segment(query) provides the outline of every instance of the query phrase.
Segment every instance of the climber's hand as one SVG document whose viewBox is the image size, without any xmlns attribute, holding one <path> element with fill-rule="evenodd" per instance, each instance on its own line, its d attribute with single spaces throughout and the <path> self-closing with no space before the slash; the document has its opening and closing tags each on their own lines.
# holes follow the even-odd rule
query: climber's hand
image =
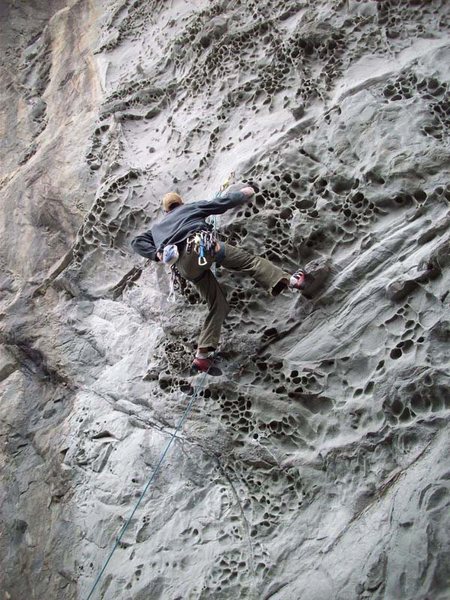
<svg viewBox="0 0 450 600">
<path fill-rule="evenodd" d="M 255 194 L 255 192 L 253 188 L 251 187 L 245 187 L 239 191 L 249 198 Z"/>
<path fill-rule="evenodd" d="M 160 261 L 162 261 L 163 257 L 163 253 L 161 252 L 157 252 L 157 256 Z"/>
</svg>

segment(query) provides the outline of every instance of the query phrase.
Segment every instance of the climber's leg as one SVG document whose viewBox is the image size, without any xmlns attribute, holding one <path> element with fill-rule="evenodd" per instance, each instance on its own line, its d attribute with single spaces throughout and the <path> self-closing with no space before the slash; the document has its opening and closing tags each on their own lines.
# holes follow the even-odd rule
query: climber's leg
<svg viewBox="0 0 450 600">
<path fill-rule="evenodd" d="M 209 310 L 200 334 L 196 356 L 193 365 L 197 370 L 207 371 L 211 374 L 220 374 L 212 371 L 213 360 L 210 353 L 215 351 L 219 343 L 222 325 L 230 309 L 224 292 L 214 275 L 209 269 L 214 258 L 208 258 L 208 265 L 205 267 L 198 267 L 198 257 L 195 253 L 188 254 L 183 251 L 177 264 L 177 267 L 181 275 L 193 283 L 199 292 L 201 297 L 206 301 Z"/>
<path fill-rule="evenodd" d="M 304 278 L 299 271 L 292 275 L 284 271 L 266 259 L 251 254 L 245 250 L 225 243 L 223 246 L 223 258 L 219 263 L 227 269 L 246 273 L 252 277 L 273 295 L 277 295 L 287 287 L 291 287 L 300 289 Z"/>
</svg>

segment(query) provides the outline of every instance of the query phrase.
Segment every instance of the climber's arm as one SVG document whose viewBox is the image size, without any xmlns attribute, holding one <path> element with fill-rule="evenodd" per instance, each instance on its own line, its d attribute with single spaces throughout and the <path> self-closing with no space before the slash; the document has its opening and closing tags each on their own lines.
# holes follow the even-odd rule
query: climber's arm
<svg viewBox="0 0 450 600">
<path fill-rule="evenodd" d="M 229 192 L 221 196 L 210 201 L 202 201 L 195 203 L 199 211 L 199 216 L 204 218 L 216 214 L 222 214 L 230 209 L 244 204 L 254 193 L 253 187 L 244 187 L 241 191 L 235 192 Z"/>
<path fill-rule="evenodd" d="M 151 231 L 149 230 L 143 234 L 136 237 L 132 240 L 131 245 L 134 251 L 144 257 L 155 261 L 159 261 L 160 259 L 158 256 Z"/>
</svg>

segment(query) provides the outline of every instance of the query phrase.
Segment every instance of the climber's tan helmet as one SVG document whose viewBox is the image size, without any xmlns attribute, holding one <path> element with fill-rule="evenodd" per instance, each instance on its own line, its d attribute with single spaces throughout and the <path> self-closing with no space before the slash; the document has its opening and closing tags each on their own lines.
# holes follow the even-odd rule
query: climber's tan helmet
<svg viewBox="0 0 450 600">
<path fill-rule="evenodd" d="M 177 193 L 173 192 L 168 192 L 170 193 L 165 194 L 162 201 L 162 205 L 164 212 L 168 213 L 176 206 L 183 204 L 183 200 Z"/>
</svg>

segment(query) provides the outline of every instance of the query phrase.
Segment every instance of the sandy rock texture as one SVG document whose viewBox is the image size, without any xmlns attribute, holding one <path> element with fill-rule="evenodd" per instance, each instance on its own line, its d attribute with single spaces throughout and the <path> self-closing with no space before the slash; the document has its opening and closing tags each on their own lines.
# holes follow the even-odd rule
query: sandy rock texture
<svg viewBox="0 0 450 600">
<path fill-rule="evenodd" d="M 443 600 L 449 597 L 449 355 L 450 45 L 448 4 L 443 0 L 166 1 L 146 0 L 3 0 L 0 5 L 1 35 L 0 380 L 0 599 L 86 600 L 120 530 L 133 509 L 197 386 L 194 405 L 160 472 L 140 504 L 91 597 L 112 600 Z M 291 270 L 308 264 L 320 284 L 306 296 L 290 291 L 272 299 L 253 281 L 223 270 L 217 273 L 233 306 L 223 333 L 223 377 L 200 379 L 187 374 L 205 308 L 190 285 L 170 303 L 168 273 L 131 252 L 130 240 L 160 216 L 160 196 L 171 189 L 189 200 L 212 198 L 232 172 L 234 182 L 252 184 L 258 192 L 252 202 L 219 218 L 222 236 Z"/>
</svg>

